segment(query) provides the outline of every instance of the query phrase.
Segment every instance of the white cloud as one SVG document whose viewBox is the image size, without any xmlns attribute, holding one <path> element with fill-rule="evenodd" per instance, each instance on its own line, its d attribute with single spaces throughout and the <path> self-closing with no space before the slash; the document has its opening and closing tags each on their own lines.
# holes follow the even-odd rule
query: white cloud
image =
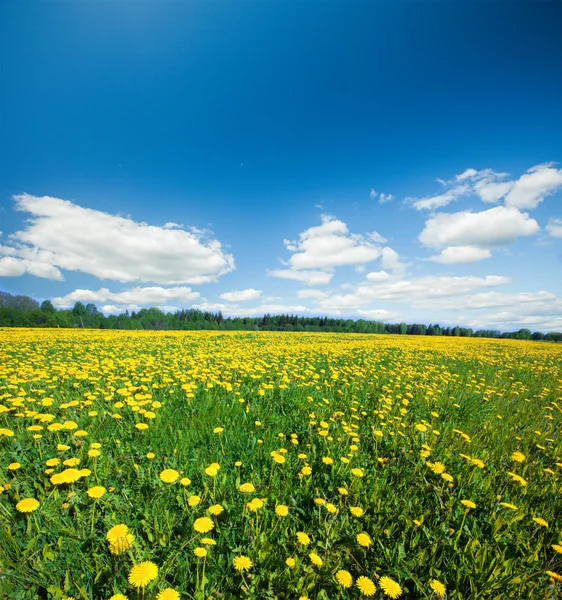
<svg viewBox="0 0 562 600">
<path fill-rule="evenodd" d="M 377 192 L 372 188 L 371 187 L 370 194 L 370 198 L 374 200 L 377 195 Z"/>
<path fill-rule="evenodd" d="M 507 208 L 503 206 L 499 206 L 482 212 L 465 211 L 454 213 L 440 213 L 429 219 L 419 237 L 420 242 L 428 247 L 438 249 L 449 246 L 474 246 L 482 248 L 488 248 L 511 243 L 519 237 L 532 235 L 540 229 L 539 224 L 526 213 L 522 213 L 515 208 Z"/>
<path fill-rule="evenodd" d="M 385 238 L 377 232 L 373 231 L 372 233 L 368 234 L 368 237 L 374 241 L 376 243 L 383 244 L 388 240 Z"/>
<path fill-rule="evenodd" d="M 329 215 L 321 215 L 322 225 L 312 227 L 300 233 L 298 241 L 283 239 L 285 247 L 293 253 L 287 261 L 281 261 L 289 268 L 283 269 L 275 269 L 267 271 L 270 276 L 297 281 L 309 285 L 325 285 L 330 282 L 335 268 L 342 266 L 354 266 L 356 270 L 360 270 L 368 263 L 382 256 L 383 249 L 379 246 L 387 240 L 375 230 L 365 236 L 351 233 L 345 223 Z"/>
<path fill-rule="evenodd" d="M 553 163 L 546 163 L 531 168 L 515 182 L 511 190 L 505 197 L 505 205 L 521 209 L 533 209 L 547 196 L 553 193 L 558 189 L 562 187 L 562 169 L 553 168 Z"/>
<path fill-rule="evenodd" d="M 479 172 L 472 168 L 467 168 L 463 173 L 458 175 L 455 177 L 456 181 L 465 181 L 463 180 L 474 178 L 478 173 Z M 448 183 L 446 181 L 440 180 L 444 184 Z"/>
<path fill-rule="evenodd" d="M 207 238 L 207 233 L 193 228 L 189 231 L 182 230 L 178 224 L 168 223 L 163 227 L 153 226 L 95 210 L 83 208 L 69 201 L 48 197 L 37 197 L 24 194 L 15 197 L 16 209 L 30 214 L 26 228 L 10 236 L 12 248 L 2 247 L 2 254 L 43 263 L 52 267 L 91 274 L 99 278 L 127 282 L 139 281 L 166 284 L 190 283 L 195 284 L 214 281 L 235 268 L 232 255 L 224 253 L 219 241 Z"/>
<path fill-rule="evenodd" d="M 373 282 L 380 282 L 388 280 L 391 276 L 388 272 L 387 272 L 383 270 L 382 271 L 367 273 L 366 277 L 367 280 Z"/>
<path fill-rule="evenodd" d="M 442 207 L 459 198 L 473 194 L 477 195 L 482 201 L 489 203 L 496 203 L 504 198 L 505 207 L 514 207 L 520 209 L 534 209 L 546 197 L 562 187 L 562 170 L 554 167 L 555 163 L 550 162 L 532 167 L 518 179 L 504 181 L 508 174 L 495 172 L 491 169 L 476 170 L 471 167 L 449 181 L 437 179 L 447 190 L 441 194 L 432 197 L 407 199 L 419 210 L 426 209 L 430 210 Z"/>
<path fill-rule="evenodd" d="M 392 201 L 396 198 L 392 195 L 394 194 L 387 194 L 381 193 L 379 197 L 379 203 L 382 204 L 384 204 Z"/>
<path fill-rule="evenodd" d="M 10 256 L 5 256 L 0 259 L 0 276 L 15 277 L 21 276 L 26 273 L 43 278 L 60 281 L 64 279 L 60 270 L 50 264 L 38 261 L 17 258 Z"/>
<path fill-rule="evenodd" d="M 86 303 L 112 303 L 112 305 L 121 305 L 120 311 L 132 305 L 136 306 L 136 311 L 140 305 L 151 306 L 163 305 L 171 299 L 187 302 L 191 302 L 199 298 L 200 294 L 191 290 L 189 287 L 174 287 L 170 288 L 154 287 L 135 287 L 122 292 L 111 292 L 106 288 L 101 288 L 96 291 L 85 289 L 78 289 L 61 297 L 53 298 L 53 303 L 57 306 L 63 308 L 68 308 L 72 306 L 78 301 Z"/>
<path fill-rule="evenodd" d="M 289 266 L 294 270 L 309 269 L 319 269 L 330 270 L 338 266 L 362 264 L 373 261 L 380 256 L 380 250 L 377 245 L 359 234 L 351 234 L 345 223 L 328 215 L 322 215 L 322 224 L 308 229 L 300 234 L 298 243 L 287 246 L 294 252 L 288 261 Z"/>
<path fill-rule="evenodd" d="M 546 227 L 547 232 L 551 237 L 558 238 L 562 238 L 562 219 L 558 218 L 550 218 Z"/>
<path fill-rule="evenodd" d="M 333 273 L 329 273 L 317 270 L 309 270 L 295 271 L 288 269 L 275 269 L 267 271 L 270 276 L 282 279 L 294 280 L 304 284 L 312 286 L 319 285 L 325 285 L 329 284 L 333 276 Z"/>
<path fill-rule="evenodd" d="M 384 247 L 381 252 L 381 265 L 384 269 L 388 269 L 392 271 L 396 272 L 405 271 L 406 265 L 402 263 L 398 254 L 398 253 L 389 247 Z"/>
<path fill-rule="evenodd" d="M 220 298 L 229 302 L 233 302 L 253 300 L 260 298 L 263 291 L 250 288 L 245 290 L 228 292 L 220 294 Z"/>
<path fill-rule="evenodd" d="M 473 246 L 450 246 L 441 251 L 441 253 L 433 256 L 428 259 L 432 261 L 445 264 L 465 264 L 472 263 L 492 257 L 490 250 Z"/>
<path fill-rule="evenodd" d="M 436 196 L 421 198 L 408 198 L 407 201 L 411 202 L 416 209 L 421 210 L 431 210 L 449 205 L 448 204 L 466 194 L 470 188 L 468 185 L 460 185 Z"/>
</svg>

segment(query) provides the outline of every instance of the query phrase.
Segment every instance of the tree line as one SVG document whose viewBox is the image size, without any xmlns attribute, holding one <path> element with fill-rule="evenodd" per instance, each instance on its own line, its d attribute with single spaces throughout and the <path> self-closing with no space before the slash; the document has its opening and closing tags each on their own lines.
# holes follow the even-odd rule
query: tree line
<svg viewBox="0 0 562 600">
<path fill-rule="evenodd" d="M 322 317 L 305 317 L 294 315 L 265 315 L 261 317 L 224 317 L 220 311 L 215 313 L 192 308 L 165 313 L 156 307 L 131 312 L 126 311 L 118 315 L 105 315 L 92 303 L 76 302 L 73 308 L 57 310 L 49 299 L 40 304 L 31 297 L 0 292 L 0 327 L 39 327 L 84 328 L 133 330 L 213 330 L 236 331 L 277 331 L 397 334 L 466 337 L 503 338 L 562 342 L 562 332 L 533 332 L 525 328 L 511 333 L 493 329 L 474 329 L 463 327 L 443 327 L 438 324 L 385 323 L 377 321 Z"/>
</svg>

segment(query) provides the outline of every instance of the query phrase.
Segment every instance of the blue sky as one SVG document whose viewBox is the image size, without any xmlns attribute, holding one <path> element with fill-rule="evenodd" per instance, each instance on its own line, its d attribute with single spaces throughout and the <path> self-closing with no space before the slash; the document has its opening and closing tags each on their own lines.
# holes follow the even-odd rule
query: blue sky
<svg viewBox="0 0 562 600">
<path fill-rule="evenodd" d="M 562 47 L 560 2 L 334 2 L 142 2 L 7 1 L 0 6 L 1 96 L 0 189 L 0 290 L 53 299 L 59 307 L 90 300 L 108 313 L 144 306 L 200 307 L 238 316 L 283 312 L 513 329 L 562 330 Z"/>
</svg>

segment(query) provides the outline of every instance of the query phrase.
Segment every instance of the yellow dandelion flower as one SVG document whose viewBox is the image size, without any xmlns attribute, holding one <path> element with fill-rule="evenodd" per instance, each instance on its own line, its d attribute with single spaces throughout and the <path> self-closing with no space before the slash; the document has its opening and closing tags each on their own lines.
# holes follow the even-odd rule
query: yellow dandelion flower
<svg viewBox="0 0 562 600">
<path fill-rule="evenodd" d="M 499 504 L 504 507 L 513 510 L 518 510 L 518 507 L 512 504 L 504 502 L 500 502 Z"/>
<path fill-rule="evenodd" d="M 133 587 L 142 588 L 146 587 L 149 583 L 157 578 L 158 574 L 158 568 L 152 561 L 144 561 L 133 566 L 129 572 L 128 581 Z"/>
<path fill-rule="evenodd" d="M 214 528 L 214 524 L 211 518 L 206 517 L 202 517 L 195 520 L 193 524 L 193 528 L 200 533 L 206 533 L 210 531 Z"/>
<path fill-rule="evenodd" d="M 177 470 L 173 469 L 166 469 L 161 472 L 159 476 L 160 480 L 164 482 L 165 483 L 172 483 L 178 480 L 179 476 L 179 472 Z"/>
<path fill-rule="evenodd" d="M 157 600 L 180 600 L 180 595 L 177 591 L 172 588 L 167 588 L 163 590 L 156 596 Z"/>
<path fill-rule="evenodd" d="M 283 505 L 277 505 L 275 509 L 275 514 L 280 517 L 285 517 L 287 516 L 289 512 L 289 508 L 287 506 Z"/>
<path fill-rule="evenodd" d="M 309 555 L 310 560 L 314 565 L 319 567 L 323 565 L 323 561 L 315 552 L 311 552 Z"/>
<path fill-rule="evenodd" d="M 435 592 L 438 597 L 439 598 L 443 598 L 446 593 L 446 588 L 444 584 L 439 581 L 435 579 L 432 579 L 429 584 L 430 588 Z"/>
<path fill-rule="evenodd" d="M 22 513 L 27 513 L 34 512 L 40 505 L 39 501 L 33 498 L 25 498 L 21 500 L 16 504 L 16 510 Z"/>
<path fill-rule="evenodd" d="M 374 583 L 370 578 L 364 576 L 360 576 L 356 581 L 356 585 L 362 594 L 369 597 L 374 595 L 377 589 Z"/>
<path fill-rule="evenodd" d="M 461 504 L 470 509 L 472 509 L 476 508 L 476 504 L 473 502 L 469 500 L 463 499 L 462 501 L 461 499 Z"/>
<path fill-rule="evenodd" d="M 216 545 L 217 543 L 214 539 L 206 537 L 200 539 L 200 543 L 204 545 Z"/>
<path fill-rule="evenodd" d="M 353 583 L 353 579 L 350 573 L 346 570 L 338 570 L 335 576 L 338 583 L 343 587 L 347 589 L 351 587 Z"/>
<path fill-rule="evenodd" d="M 239 556 L 235 557 L 233 563 L 236 570 L 241 571 L 245 571 L 250 569 L 253 565 L 252 560 L 248 557 L 244 555 Z"/>
<path fill-rule="evenodd" d="M 207 551 L 205 548 L 201 547 L 198 547 L 194 549 L 194 555 L 199 558 L 207 556 Z"/>
<path fill-rule="evenodd" d="M 296 563 L 295 559 L 291 557 L 288 557 L 285 561 L 286 565 L 290 568 L 294 567 L 294 566 Z"/>
<path fill-rule="evenodd" d="M 188 505 L 191 507 L 197 506 L 200 502 L 201 500 L 200 496 L 196 495 L 193 495 L 188 498 Z"/>
<path fill-rule="evenodd" d="M 360 478 L 364 477 L 364 473 L 363 469 L 359 468 L 353 468 L 352 470 L 351 468 L 351 473 L 355 476 Z"/>
<path fill-rule="evenodd" d="M 514 452 L 511 456 L 512 460 L 513 460 L 520 463 L 524 462 L 526 460 L 526 456 L 522 453 L 518 451 L 516 452 Z"/>
<path fill-rule="evenodd" d="M 360 545 L 364 547 L 368 547 L 372 545 L 372 541 L 369 535 L 365 533 L 358 533 L 356 537 L 357 541 Z"/>
<path fill-rule="evenodd" d="M 115 555 L 120 555 L 127 551 L 131 550 L 134 542 L 134 535 L 128 533 L 123 537 L 114 542 L 110 542 L 110 552 Z"/>
<path fill-rule="evenodd" d="M 555 551 L 556 552 L 562 554 L 562 545 L 558 544 L 554 544 L 551 546 Z"/>
<path fill-rule="evenodd" d="M 223 506 L 219 504 L 215 504 L 215 505 L 210 506 L 208 510 L 211 515 L 219 516 L 224 510 Z"/>
<path fill-rule="evenodd" d="M 96 486 L 92 487 L 87 490 L 87 495 L 91 498 L 97 499 L 102 497 L 106 492 L 106 488 L 102 486 Z"/>
<path fill-rule="evenodd" d="M 438 474 L 444 473 L 446 469 L 446 467 L 443 463 L 439 462 L 434 462 L 436 463 L 427 463 L 430 468 L 433 472 L 433 473 Z"/>
<path fill-rule="evenodd" d="M 21 464 L 18 462 L 13 462 L 8 465 L 8 470 L 17 470 L 21 468 Z"/>
<path fill-rule="evenodd" d="M 548 522 L 543 519 L 539 517 L 533 517 L 533 520 L 538 524 L 541 526 L 548 528 Z"/>
<path fill-rule="evenodd" d="M 126 595 L 121 594 L 113 594 L 115 595 L 111 596 L 109 600 L 128 600 Z"/>
<path fill-rule="evenodd" d="M 191 484 L 191 480 L 188 478 L 181 478 L 180 480 L 180 484 L 185 487 L 189 486 Z"/>
<path fill-rule="evenodd" d="M 253 484 L 248 482 L 241 485 L 239 489 L 241 493 L 251 493 L 255 492 L 255 488 Z"/>
<path fill-rule="evenodd" d="M 123 538 L 128 534 L 129 530 L 127 525 L 123 524 L 118 524 L 110 529 L 106 534 L 106 538 L 108 542 L 113 543 Z"/>
<path fill-rule="evenodd" d="M 402 595 L 402 589 L 400 585 L 394 580 L 387 576 L 382 576 L 379 581 L 379 585 L 383 591 L 385 595 L 391 598 L 396 599 Z"/>
<path fill-rule="evenodd" d="M 562 582 L 562 575 L 559 574 L 555 572 L 548 570 L 545 572 L 554 580 L 558 582 Z"/>
<path fill-rule="evenodd" d="M 301 545 L 307 546 L 310 542 L 310 538 L 306 533 L 302 532 L 297 532 L 296 536 L 298 541 Z"/>
<path fill-rule="evenodd" d="M 361 507 L 357 507 L 353 506 L 355 507 L 350 507 L 350 511 L 353 516 L 357 517 L 361 517 L 364 515 L 364 511 Z"/>
</svg>

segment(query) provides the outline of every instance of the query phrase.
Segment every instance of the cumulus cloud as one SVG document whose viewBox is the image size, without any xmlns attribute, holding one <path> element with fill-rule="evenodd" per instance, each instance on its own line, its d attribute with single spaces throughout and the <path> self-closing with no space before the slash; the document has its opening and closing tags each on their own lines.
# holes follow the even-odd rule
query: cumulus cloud
<svg viewBox="0 0 562 600">
<path fill-rule="evenodd" d="M 380 282 L 388 280 L 391 276 L 388 272 L 387 272 L 383 270 L 381 271 L 375 272 L 371 272 L 366 275 L 366 279 L 369 281 L 374 282 Z"/>
<path fill-rule="evenodd" d="M 550 218 L 546 227 L 547 232 L 551 237 L 558 238 L 562 238 L 562 219 L 558 218 Z"/>
<path fill-rule="evenodd" d="M 505 197 L 505 205 L 521 209 L 533 209 L 549 195 L 553 193 L 558 189 L 562 187 L 562 169 L 553 168 L 553 163 L 546 163 L 531 168 L 515 182 L 512 188 Z"/>
<path fill-rule="evenodd" d="M 371 199 L 375 199 L 377 195 L 377 192 L 372 188 L 371 187 L 370 193 L 370 197 Z"/>
<path fill-rule="evenodd" d="M 253 300 L 260 298 L 262 291 L 249 288 L 249 289 L 238 291 L 227 292 L 220 295 L 220 298 L 229 302 L 233 302 Z"/>
<path fill-rule="evenodd" d="M 60 281 L 64 279 L 62 274 L 59 269 L 47 263 L 33 260 L 16 258 L 11 256 L 5 256 L 0 259 L 0 276 L 14 277 L 18 277 L 27 273 L 37 277 Z M 3 249 L 0 246 L 0 251 Z"/>
<path fill-rule="evenodd" d="M 405 270 L 406 266 L 400 259 L 399 255 L 396 251 L 389 247 L 384 247 L 381 252 L 381 265 L 384 269 L 388 269 L 395 272 L 400 272 Z"/>
<path fill-rule="evenodd" d="M 233 256 L 223 251 L 220 242 L 209 238 L 206 232 L 195 229 L 186 232 L 177 223 L 168 223 L 162 227 L 136 222 L 131 219 L 81 207 L 69 201 L 50 197 L 39 197 L 23 194 L 14 197 L 16 209 L 30 214 L 26 227 L 10 236 L 11 247 L 3 246 L 0 254 L 48 265 L 52 270 L 43 269 L 42 273 L 51 273 L 52 278 L 57 278 L 55 269 L 60 269 L 83 272 L 100 278 L 125 282 L 153 282 L 162 284 L 201 283 L 214 281 L 235 268 Z"/>
<path fill-rule="evenodd" d="M 519 237 L 532 235 L 540 229 L 539 224 L 526 213 L 522 213 L 516 208 L 500 206 L 481 212 L 464 211 L 453 213 L 439 213 L 427 221 L 419 237 L 420 242 L 430 248 L 439 249 L 449 246 L 472 246 L 480 248 L 490 248 L 512 243 Z"/>
<path fill-rule="evenodd" d="M 450 246 L 441 251 L 441 253 L 430 257 L 429 260 L 440 263 L 447 264 L 465 264 L 472 263 L 492 257 L 490 250 L 473 246 Z"/>
<path fill-rule="evenodd" d="M 329 270 L 338 266 L 353 265 L 371 262 L 380 256 L 380 249 L 375 243 L 359 234 L 351 234 L 345 223 L 329 215 L 321 215 L 322 224 L 308 229 L 300 234 L 298 242 L 285 245 L 294 252 L 287 263 L 293 270 L 310 269 L 322 269 Z"/>
<path fill-rule="evenodd" d="M 366 264 L 383 256 L 383 250 L 380 245 L 387 241 L 382 235 L 375 231 L 365 235 L 351 233 L 346 224 L 330 215 L 321 215 L 321 225 L 309 228 L 300 234 L 298 240 L 284 240 L 284 245 L 292 254 L 288 260 L 282 262 L 289 268 L 268 270 L 270 276 L 298 281 L 307 285 L 324 285 L 330 283 L 335 267 L 348 266 L 354 266 L 357 271 L 361 271 Z"/>
<path fill-rule="evenodd" d="M 78 289 L 61 297 L 53 298 L 53 303 L 60 308 L 69 308 L 77 301 L 96 304 L 111 303 L 106 306 L 112 306 L 121 311 L 132 306 L 136 306 L 131 310 L 138 310 L 140 305 L 153 306 L 163 305 L 170 300 L 178 300 L 184 302 L 191 302 L 200 298 L 200 293 L 192 291 L 189 287 L 174 287 L 170 288 L 156 287 L 136 287 L 120 292 L 112 292 L 106 288 L 101 288 L 96 291 L 85 289 Z"/>
</svg>

